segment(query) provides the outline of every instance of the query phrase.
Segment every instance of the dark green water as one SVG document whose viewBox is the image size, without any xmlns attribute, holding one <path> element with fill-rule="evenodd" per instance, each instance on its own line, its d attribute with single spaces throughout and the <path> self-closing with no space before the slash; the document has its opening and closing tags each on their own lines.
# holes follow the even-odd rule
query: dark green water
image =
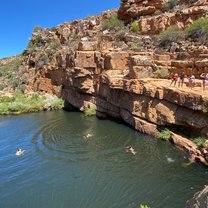
<svg viewBox="0 0 208 208">
<path fill-rule="evenodd" d="M 184 207 L 186 200 L 192 197 L 195 192 L 201 190 L 205 184 L 208 184 L 208 177 L 207 170 L 199 165 L 194 164 L 185 168 L 182 164 L 187 161 L 187 155 L 174 147 L 170 144 L 139 134 L 127 126 L 106 120 L 99 120 L 94 117 L 85 117 L 80 113 L 70 113 L 60 111 L 56 112 L 51 112 L 31 114 L 12 117 L 0 117 L 0 208 L 120 208 L 138 208 L 141 203 L 147 204 L 153 208 L 180 208 Z M 135 156 L 125 152 L 126 145 L 132 145 L 138 153 Z M 26 150 L 24 156 L 20 157 L 15 157 L 15 152 L 18 147 L 22 148 Z M 88 133 L 94 134 L 94 138 L 86 140 L 82 136 Z"/>
</svg>

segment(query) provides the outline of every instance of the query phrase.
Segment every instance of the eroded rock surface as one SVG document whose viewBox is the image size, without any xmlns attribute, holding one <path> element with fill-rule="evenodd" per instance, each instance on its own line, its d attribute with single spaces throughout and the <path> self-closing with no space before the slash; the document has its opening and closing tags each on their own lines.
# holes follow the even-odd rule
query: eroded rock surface
<svg viewBox="0 0 208 208">
<path fill-rule="evenodd" d="M 207 208 L 208 206 L 208 186 L 206 186 L 202 191 L 195 194 L 193 198 L 194 199 L 189 200 L 186 205 L 186 208 Z"/>
<path fill-rule="evenodd" d="M 141 33 L 137 34 L 131 32 L 128 25 L 119 30 L 114 28 L 105 29 L 103 25 L 113 14 L 117 14 L 117 10 L 105 12 L 101 15 L 65 23 L 53 28 L 44 29 L 40 28 L 34 31 L 28 47 L 23 54 L 23 64 L 29 71 L 30 78 L 26 91 L 37 90 L 55 94 L 61 93 L 62 98 L 66 100 L 71 104 L 82 111 L 86 108 L 95 107 L 97 111 L 97 116 L 118 118 L 123 120 L 140 132 L 156 136 L 159 127 L 182 127 L 186 131 L 199 136 L 208 137 L 208 93 L 201 90 L 202 81 L 198 78 L 202 72 L 208 73 L 208 46 L 192 40 L 184 40 L 176 43 L 172 41 L 168 50 L 160 52 L 155 46 L 151 35 L 162 31 L 173 24 L 183 28 L 192 21 L 207 14 L 207 1 L 184 1 L 165 12 L 164 7 L 167 1 L 159 0 L 122 0 L 118 15 L 127 22 L 131 20 L 139 21 Z M 169 78 L 171 73 L 179 73 L 183 71 L 188 75 L 196 75 L 196 80 L 194 90 L 188 88 L 188 79 L 186 78 L 183 88 L 170 86 L 170 80 L 157 78 L 163 73 L 163 78 Z M 188 151 L 195 148 L 195 144 L 189 140 L 181 138 L 173 133 L 172 140 L 176 145 Z M 207 165 L 207 160 L 202 153 L 195 151 L 195 158 Z M 0 64 L 6 62 L 2 60 Z"/>
</svg>

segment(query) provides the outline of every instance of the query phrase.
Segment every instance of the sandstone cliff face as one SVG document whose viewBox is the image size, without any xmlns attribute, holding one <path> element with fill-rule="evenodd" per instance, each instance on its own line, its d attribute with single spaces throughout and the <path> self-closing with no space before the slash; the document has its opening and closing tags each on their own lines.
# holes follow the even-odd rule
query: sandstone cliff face
<svg viewBox="0 0 208 208">
<path fill-rule="evenodd" d="M 157 34 L 166 29 L 172 25 L 176 25 L 180 28 L 184 28 L 189 24 L 200 17 L 208 15 L 208 1 L 204 0 L 186 1 L 174 0 L 176 1 L 170 0 L 121 0 L 121 6 L 118 12 L 119 18 L 128 22 L 135 20 L 139 22 L 141 29 L 142 34 Z"/>
<path fill-rule="evenodd" d="M 71 22 L 67 22 L 54 28 L 44 29 L 39 29 L 34 32 L 28 48 L 24 52 L 23 57 L 23 64 L 27 66 L 30 74 L 35 74 L 35 78 L 29 81 L 29 86 L 26 90 L 38 90 L 56 94 L 61 92 L 61 97 L 82 111 L 86 108 L 95 107 L 97 110 L 97 116 L 102 117 L 110 117 L 122 119 L 137 130 L 155 137 L 159 127 L 169 127 L 173 129 L 176 127 L 182 127 L 185 131 L 199 136 L 208 137 L 208 93 L 201 93 L 201 80 L 196 80 L 194 91 L 186 87 L 189 81 L 185 80 L 184 88 L 170 87 L 170 80 L 156 78 L 157 73 L 162 71 L 168 74 L 178 72 L 185 71 L 187 75 L 194 74 L 197 79 L 202 72 L 208 72 L 208 47 L 192 40 L 184 40 L 177 44 L 177 48 L 161 52 L 153 43 L 153 38 L 149 35 L 137 34 L 130 32 L 129 25 L 123 27 L 119 30 L 114 28 L 106 29 L 102 26 L 108 21 L 112 14 L 118 13 L 116 11 L 105 12 L 101 15 Z M 154 22 L 163 15 L 165 18 L 173 12 L 173 22 L 180 23 L 179 19 L 174 19 L 179 14 L 173 10 L 158 16 L 151 16 L 158 10 L 162 10 L 164 5 L 164 1 L 155 0 L 149 1 L 131 1 L 123 0 L 119 12 L 119 17 L 127 20 L 144 16 L 144 18 L 139 19 L 140 23 L 154 19 L 153 25 L 155 29 L 148 30 L 148 34 L 155 33 L 166 28 L 168 24 L 161 28 Z M 183 1 L 183 6 L 179 13 L 183 25 L 187 24 L 183 14 L 187 17 L 191 16 L 192 20 L 205 15 L 207 1 L 201 2 Z M 189 151 L 194 149 L 196 158 L 206 164 L 208 162 L 200 151 L 196 150 L 196 144 L 189 140 L 184 140 L 177 136 L 173 133 L 172 140 L 175 144 Z M 142 26 L 141 33 L 145 32 Z M 131 12 L 135 10 L 137 10 L 135 14 Z M 146 9 L 141 9 L 145 6 Z"/>
<path fill-rule="evenodd" d="M 31 70 L 36 70 L 40 64 L 39 71 L 40 76 L 34 85 L 40 90 L 52 93 L 56 91 L 55 86 L 62 86 L 62 97 L 73 105 L 82 110 L 91 106 L 96 106 L 98 115 L 104 117 L 108 116 L 121 118 L 138 130 L 144 133 L 155 135 L 158 126 L 169 126 L 173 125 L 182 126 L 192 130 L 203 136 L 208 136 L 208 118 L 207 113 L 208 101 L 208 97 L 199 90 L 191 91 L 187 88 L 179 89 L 173 87 L 169 87 L 169 80 L 164 80 L 152 78 L 154 70 L 157 66 L 162 65 L 162 67 L 167 68 L 172 66 L 171 70 L 180 70 L 180 67 L 188 67 L 197 63 L 202 70 L 205 67 L 204 60 L 192 62 L 192 60 L 182 61 L 174 59 L 177 54 L 169 54 L 159 55 L 150 50 L 137 51 L 115 46 L 117 35 L 115 31 L 101 31 L 101 22 L 110 15 L 106 12 L 102 16 L 94 17 L 94 19 L 77 21 L 61 25 L 52 30 L 42 30 L 34 34 L 31 40 L 31 44 L 35 43 L 37 37 L 41 36 L 43 42 L 46 42 L 50 46 L 31 53 L 25 50 L 25 56 L 29 65 Z M 47 54 L 50 49 L 51 41 L 58 41 L 60 46 L 50 58 L 50 62 L 45 64 L 40 65 L 41 57 Z M 128 33 L 126 36 L 132 41 Z M 129 44 L 127 40 L 123 44 Z M 199 86 L 202 81 L 198 81 Z"/>
</svg>

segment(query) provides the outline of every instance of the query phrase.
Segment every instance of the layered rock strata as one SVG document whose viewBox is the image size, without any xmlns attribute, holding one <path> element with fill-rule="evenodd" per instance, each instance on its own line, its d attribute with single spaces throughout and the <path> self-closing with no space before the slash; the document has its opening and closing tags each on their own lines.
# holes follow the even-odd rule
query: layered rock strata
<svg viewBox="0 0 208 208">
<path fill-rule="evenodd" d="M 208 48 L 204 45 L 194 42 L 183 41 L 178 47 L 177 51 L 161 53 L 157 53 L 157 49 L 152 44 L 152 40 L 150 36 L 133 34 L 124 28 L 122 31 L 111 29 L 103 29 L 103 25 L 115 11 L 110 12 L 106 12 L 99 16 L 89 18 L 82 20 L 66 23 L 50 29 L 40 29 L 34 32 L 28 48 L 24 52 L 24 58 L 23 63 L 28 66 L 31 74 L 36 74 L 36 78 L 30 81 L 29 90 L 33 90 L 45 91 L 51 93 L 57 93 L 61 91 L 62 97 L 83 112 L 85 108 L 96 107 L 98 117 L 110 117 L 122 119 L 137 130 L 155 137 L 159 127 L 169 127 L 173 129 L 176 127 L 182 127 L 187 132 L 192 133 L 198 136 L 208 137 L 208 94 L 201 91 L 201 80 L 196 80 L 194 91 L 185 86 L 189 84 L 186 78 L 183 88 L 173 87 L 170 86 L 170 80 L 154 78 L 156 73 L 161 70 L 170 73 L 185 71 L 187 75 L 194 74 L 198 79 L 201 72 L 208 72 L 207 64 L 208 62 Z M 176 145 L 188 151 L 194 152 L 195 158 L 207 164 L 207 161 L 202 152 L 198 151 L 195 144 L 189 140 L 183 139 L 173 133 L 172 140 Z M 153 0 L 155 1 L 145 1 L 148 5 L 147 8 L 161 9 L 162 1 Z M 140 46 L 135 49 L 131 46 L 139 41 Z M 201 5 L 193 5 L 193 1 L 191 6 L 196 6 L 199 10 L 201 6 L 206 6 L 206 2 Z M 131 1 L 134 3 L 140 5 L 143 1 Z M 201 11 L 200 15 L 203 16 L 205 12 Z M 122 1 L 123 4 L 130 1 Z M 187 9 L 188 2 L 184 8 Z M 123 11 L 121 6 L 119 11 Z"/>
<path fill-rule="evenodd" d="M 118 12 L 119 18 L 127 22 L 136 21 L 140 23 L 141 28 L 141 32 L 145 34 L 157 34 L 165 30 L 172 25 L 176 25 L 180 28 L 184 28 L 189 24 L 200 17 L 205 17 L 208 13 L 208 2 L 205 0 L 185 1 L 179 0 L 172 1 L 174 0 L 122 0 L 120 8 Z"/>
</svg>

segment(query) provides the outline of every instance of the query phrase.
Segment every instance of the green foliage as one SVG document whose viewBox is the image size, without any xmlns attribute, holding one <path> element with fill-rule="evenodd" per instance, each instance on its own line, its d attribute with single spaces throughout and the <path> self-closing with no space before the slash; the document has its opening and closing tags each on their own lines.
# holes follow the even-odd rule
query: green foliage
<svg viewBox="0 0 208 208">
<path fill-rule="evenodd" d="M 33 30 L 33 32 L 37 32 L 42 30 L 43 28 L 40 26 L 35 26 Z"/>
<path fill-rule="evenodd" d="M 124 27 L 124 22 L 118 19 L 117 15 L 113 14 L 112 14 L 110 18 L 110 19 L 107 20 L 103 25 L 103 29 L 108 29 L 112 30 L 113 29 L 118 30 L 123 27 Z"/>
<path fill-rule="evenodd" d="M 1 83 L 0 84 L 0 91 L 4 89 L 5 88 L 5 84 Z"/>
<path fill-rule="evenodd" d="M 49 56 L 50 58 L 61 45 L 60 42 L 54 41 L 52 41 L 48 43 L 47 50 Z"/>
<path fill-rule="evenodd" d="M 200 18 L 196 20 L 188 27 L 187 27 L 185 31 L 186 31 L 186 36 L 191 38 L 195 38 L 198 39 L 198 40 L 203 42 L 207 40 L 208 36 L 208 18 L 202 18 L 204 17 Z"/>
<path fill-rule="evenodd" d="M 31 54 L 35 52 L 36 51 L 36 47 L 33 45 L 29 44 L 27 48 L 27 52 Z"/>
<path fill-rule="evenodd" d="M 163 69 L 160 68 L 156 69 L 156 71 L 154 71 L 154 77 L 156 78 L 165 79 L 169 78 L 170 74 L 168 70 L 167 69 Z"/>
<path fill-rule="evenodd" d="M 14 88 L 19 87 L 23 82 L 23 80 L 25 84 L 27 81 L 25 76 L 23 76 L 26 71 L 27 73 L 27 69 L 26 67 L 22 65 L 22 57 L 16 57 L 9 61 L 8 62 L 8 63 L 1 66 L 0 67 L 0 79 L 1 85 L 0 90 L 2 90 L 7 87 Z M 23 79 L 24 77 L 24 81 Z"/>
<path fill-rule="evenodd" d="M 134 33 L 138 33 L 140 29 L 139 23 L 136 21 L 134 21 L 131 25 L 131 31 Z"/>
<path fill-rule="evenodd" d="M 96 115 L 96 108 L 86 108 L 84 111 L 84 115 L 87 116 L 92 116 Z"/>
<path fill-rule="evenodd" d="M 141 204 L 139 208 L 151 208 L 149 206 Z"/>
<path fill-rule="evenodd" d="M 20 93 L 19 93 L 12 97 L 5 97 L 7 96 L 0 97 L 0 115 L 4 115 L 17 114 L 29 112 L 35 112 L 39 111 L 43 109 L 47 106 L 48 109 L 53 110 L 59 109 L 63 108 L 63 100 L 60 99 L 55 96 L 49 95 L 51 96 L 42 96 L 39 94 L 35 93 L 31 96 L 25 96 L 24 94 Z"/>
<path fill-rule="evenodd" d="M 169 1 L 165 2 L 163 6 L 164 10 L 164 11 L 168 11 L 173 9 L 177 4 L 178 6 L 179 0 L 167 0 Z"/>
<path fill-rule="evenodd" d="M 171 136 L 171 133 L 169 129 L 165 128 L 161 130 L 157 132 L 157 133 L 156 137 L 166 141 L 170 141 L 169 140 Z"/>
<path fill-rule="evenodd" d="M 142 42 L 140 41 L 135 42 L 131 43 L 131 46 L 130 46 L 132 50 L 136 50 L 141 48 Z"/>
<path fill-rule="evenodd" d="M 21 65 L 21 59 L 19 56 L 18 58 L 14 58 L 14 59 L 8 62 L 8 63 L 1 66 L 0 67 L 1 76 L 3 76 L 7 75 L 9 71 L 15 72 L 19 70 L 19 68 Z"/>
<path fill-rule="evenodd" d="M 176 26 L 172 26 L 168 28 L 167 29 L 167 30 L 163 32 L 159 35 L 159 46 L 161 47 L 165 47 L 170 45 L 172 41 L 173 42 L 177 42 L 184 39 L 185 37 L 184 31 L 183 31 Z"/>
<path fill-rule="evenodd" d="M 55 50 L 61 46 L 60 42 L 55 41 L 51 41 L 53 42 L 50 42 L 49 46 L 51 50 Z"/>
<path fill-rule="evenodd" d="M 33 45 L 37 47 L 41 47 L 45 45 L 45 41 L 43 39 L 41 35 L 37 35 L 36 37 L 35 35 L 34 44 Z"/>
<path fill-rule="evenodd" d="M 194 141 L 197 145 L 199 148 L 205 148 L 206 146 L 206 139 L 202 137 L 199 137 L 194 140 Z"/>
<path fill-rule="evenodd" d="M 36 65 L 36 66 L 38 69 L 45 65 L 47 65 L 50 61 L 49 57 L 48 56 L 44 54 L 44 55 L 41 56 L 37 64 Z"/>
</svg>

